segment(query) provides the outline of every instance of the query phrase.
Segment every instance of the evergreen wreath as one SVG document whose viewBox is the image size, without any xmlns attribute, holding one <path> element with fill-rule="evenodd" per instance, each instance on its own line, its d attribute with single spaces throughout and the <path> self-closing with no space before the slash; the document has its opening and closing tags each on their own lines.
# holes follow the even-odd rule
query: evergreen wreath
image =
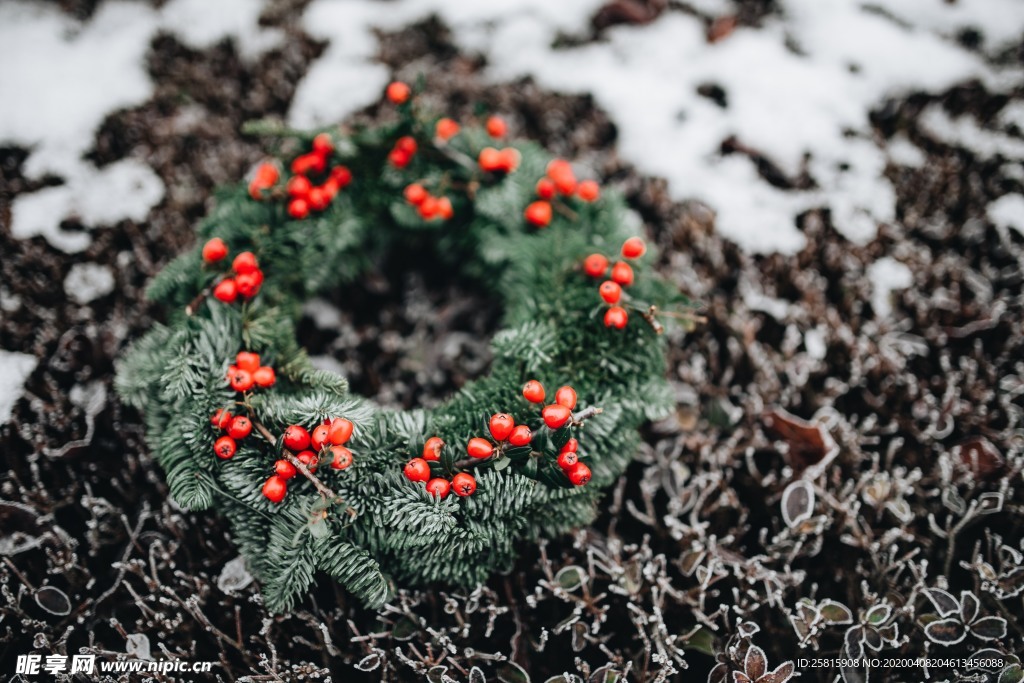
<svg viewBox="0 0 1024 683">
<path fill-rule="evenodd" d="M 321 570 L 369 606 L 381 606 L 398 586 L 430 582 L 471 586 L 514 561 L 517 541 L 555 535 L 592 521 L 601 491 L 622 473 L 639 446 L 639 425 L 667 414 L 675 404 L 665 374 L 662 314 L 691 323 L 688 299 L 651 271 L 651 260 L 621 197 L 602 192 L 594 180 L 577 181 L 572 166 L 528 142 L 503 143 L 508 128 L 499 116 L 467 128 L 420 110 L 409 87 L 396 81 L 386 91 L 396 113 L 386 125 L 311 134 L 255 123 L 250 129 L 270 139 L 276 158 L 258 166 L 249 183 L 220 190 L 214 209 L 197 229 L 205 245 L 173 260 L 150 284 L 148 296 L 168 306 L 170 318 L 136 341 L 118 368 L 117 388 L 124 401 L 145 413 L 148 440 L 177 504 L 189 510 L 216 509 L 226 516 L 271 611 L 288 611 Z M 439 408 L 401 412 L 384 409 L 350 393 L 345 378 L 315 369 L 296 339 L 295 324 L 303 299 L 353 281 L 400 240 L 430 254 L 433 263 L 471 275 L 501 300 L 504 328 L 494 336 L 491 373 L 469 383 Z M 685 310 L 664 314 L 666 305 Z"/>
</svg>

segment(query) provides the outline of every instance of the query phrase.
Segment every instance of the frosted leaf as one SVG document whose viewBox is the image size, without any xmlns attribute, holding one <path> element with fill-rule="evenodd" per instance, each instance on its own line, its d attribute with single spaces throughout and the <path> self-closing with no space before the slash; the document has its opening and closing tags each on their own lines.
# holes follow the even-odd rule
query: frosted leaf
<svg viewBox="0 0 1024 683">
<path fill-rule="evenodd" d="M 227 563 L 223 569 L 217 580 L 217 585 L 220 590 L 229 594 L 240 591 L 250 585 L 253 581 L 253 577 L 247 568 L 244 558 L 240 556 Z"/>
</svg>

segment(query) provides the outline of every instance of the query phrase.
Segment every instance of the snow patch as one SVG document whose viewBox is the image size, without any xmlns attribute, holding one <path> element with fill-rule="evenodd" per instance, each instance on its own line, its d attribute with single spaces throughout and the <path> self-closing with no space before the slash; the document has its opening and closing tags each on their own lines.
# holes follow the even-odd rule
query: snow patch
<svg viewBox="0 0 1024 683">
<path fill-rule="evenodd" d="M 1003 196 L 990 203 L 987 208 L 988 217 L 996 226 L 1013 229 L 1024 235 L 1024 195 L 1017 193 L 1012 193 Z"/>
<path fill-rule="evenodd" d="M 0 349 L 0 425 L 5 424 L 10 418 L 17 400 L 21 397 L 24 383 L 37 365 L 37 359 L 32 355 Z"/>
<path fill-rule="evenodd" d="M 1024 159 L 1024 140 L 982 128 L 973 117 L 967 116 L 952 117 L 938 105 L 932 104 L 925 108 L 919 118 L 919 123 L 923 129 L 939 142 L 968 150 L 981 159 L 986 160 L 998 155 L 1012 159 Z"/>
<path fill-rule="evenodd" d="M 154 88 L 146 70 L 146 56 L 153 36 L 161 30 L 177 33 L 184 43 L 201 49 L 229 36 L 236 39 L 241 55 L 250 57 L 283 41 L 282 32 L 257 26 L 264 3 L 247 0 L 172 0 L 159 11 L 139 3 L 115 0 L 100 3 L 94 15 L 85 23 L 73 19 L 53 5 L 16 0 L 0 3 L 0 135 L 0 143 L 30 148 L 31 153 L 24 165 L 25 175 L 35 180 L 51 174 L 63 178 L 63 184 L 18 197 L 13 204 L 12 232 L 17 239 L 43 235 L 53 246 L 68 252 L 80 252 L 92 242 L 88 233 L 62 231 L 59 223 L 69 217 L 78 218 L 87 228 L 114 223 L 123 219 L 142 220 L 164 196 L 164 185 L 153 171 L 140 161 L 129 159 L 98 169 L 82 157 L 92 146 L 96 130 L 111 112 L 145 102 Z"/>
<path fill-rule="evenodd" d="M 891 295 L 894 290 L 907 288 L 913 284 L 912 273 L 906 265 L 890 257 L 883 257 L 871 264 L 867 270 L 867 277 L 873 288 L 871 300 L 872 307 L 877 317 L 887 317 L 891 315 L 892 311 Z"/>
<path fill-rule="evenodd" d="M 114 274 L 109 266 L 93 263 L 75 263 L 64 280 L 64 290 L 68 297 L 77 303 L 84 305 L 113 291 L 115 284 Z"/>
</svg>

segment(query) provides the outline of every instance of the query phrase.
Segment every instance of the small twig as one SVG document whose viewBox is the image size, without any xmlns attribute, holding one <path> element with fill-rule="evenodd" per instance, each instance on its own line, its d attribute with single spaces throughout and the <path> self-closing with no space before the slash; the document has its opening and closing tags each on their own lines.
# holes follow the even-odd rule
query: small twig
<svg viewBox="0 0 1024 683">
<path fill-rule="evenodd" d="M 190 316 L 194 315 L 198 308 L 210 294 L 215 286 L 224 278 L 218 278 L 205 287 L 196 296 L 185 308 L 186 315 Z"/>
<path fill-rule="evenodd" d="M 577 413 L 573 414 L 571 420 L 573 426 L 581 426 L 585 420 L 589 419 L 603 412 L 603 409 L 595 406 L 591 406 Z"/>
<path fill-rule="evenodd" d="M 553 209 L 557 212 L 573 221 L 575 221 L 578 217 L 578 213 L 562 202 L 557 200 L 551 202 Z"/>
<path fill-rule="evenodd" d="M 641 311 L 640 314 L 651 327 L 655 333 L 659 335 L 664 332 L 664 328 L 660 322 L 656 319 L 657 309 L 652 304 L 647 311 Z"/>
</svg>

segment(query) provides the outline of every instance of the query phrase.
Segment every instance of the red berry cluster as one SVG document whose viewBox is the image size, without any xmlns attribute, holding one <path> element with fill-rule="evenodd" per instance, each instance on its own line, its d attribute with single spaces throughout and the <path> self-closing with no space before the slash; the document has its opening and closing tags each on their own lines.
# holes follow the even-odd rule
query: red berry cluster
<svg viewBox="0 0 1024 683">
<path fill-rule="evenodd" d="M 219 459 L 231 459 L 237 451 L 237 442 L 249 436 L 253 427 L 250 419 L 244 415 L 234 415 L 230 412 L 219 408 L 211 418 L 211 424 L 226 434 L 216 440 L 214 446 L 214 452 Z"/>
<path fill-rule="evenodd" d="M 267 388 L 273 385 L 276 380 L 276 374 L 272 367 L 261 364 L 260 358 L 258 354 L 243 351 L 237 354 L 235 363 L 228 368 L 227 379 L 232 389 L 238 392 L 245 392 L 250 390 L 254 387 Z"/>
<path fill-rule="evenodd" d="M 509 173 L 514 172 L 519 166 L 521 159 L 521 153 L 513 147 L 507 147 L 500 149 L 493 147 L 486 147 L 478 154 L 478 163 L 482 171 L 490 173 L 494 172 Z"/>
<path fill-rule="evenodd" d="M 416 207 L 421 218 L 428 221 L 436 219 L 448 220 L 454 216 L 454 210 L 451 200 L 447 197 L 434 197 L 421 183 L 411 183 L 404 189 L 404 196 L 407 202 Z"/>
<path fill-rule="evenodd" d="M 539 199 L 528 205 L 523 214 L 529 224 L 539 227 L 544 227 L 550 224 L 553 214 L 551 202 L 559 195 L 570 196 L 574 195 L 581 200 L 587 202 L 596 201 L 600 195 L 600 188 L 594 180 L 577 181 L 570 162 L 560 159 L 554 159 L 548 165 L 546 175 L 538 181 L 535 190 Z"/>
<path fill-rule="evenodd" d="M 326 209 L 341 190 L 345 188 L 352 180 L 352 173 L 345 165 L 337 165 L 327 171 L 328 161 L 335 148 L 329 134 L 321 133 L 314 138 L 311 151 L 295 158 L 291 165 L 292 175 L 287 182 L 286 189 L 289 199 L 287 211 L 290 217 L 297 220 L 305 219 L 311 211 L 322 211 Z M 322 178 L 322 183 L 316 186 L 309 176 Z"/>
<path fill-rule="evenodd" d="M 233 276 L 224 276 L 214 287 L 212 293 L 215 298 L 225 303 L 232 303 L 239 299 L 252 299 L 259 291 L 264 279 L 263 271 L 259 267 L 255 256 L 252 252 L 246 251 L 237 255 L 232 263 Z M 202 250 L 202 256 L 204 261 L 209 264 L 217 263 L 225 259 L 228 254 L 228 249 L 222 238 L 214 237 L 205 243 Z"/>
<path fill-rule="evenodd" d="M 404 475 L 412 482 L 424 482 L 429 493 L 443 499 L 452 492 L 461 497 L 471 496 L 475 491 L 477 486 L 475 478 L 469 473 L 461 472 L 454 475 L 451 480 L 441 477 L 432 477 L 429 463 L 439 461 L 441 451 L 444 446 L 443 440 L 436 435 L 428 439 L 424 445 L 421 457 L 412 458 L 403 468 Z"/>
<path fill-rule="evenodd" d="M 577 402 L 577 393 L 570 385 L 559 387 L 555 394 L 555 402 L 542 408 L 542 418 L 547 426 L 553 430 L 563 427 L 572 417 L 572 412 Z M 559 451 L 557 463 L 574 486 L 583 486 L 590 480 L 591 474 L 589 467 L 578 459 L 578 439 L 571 438 Z M 546 395 L 543 385 L 538 380 L 530 380 L 523 387 L 523 397 L 533 403 L 540 404 L 544 402 Z"/>
<path fill-rule="evenodd" d="M 610 279 L 605 280 L 599 287 L 599 295 L 604 302 L 610 305 L 604 316 L 604 323 L 608 328 L 623 329 L 628 321 L 628 314 L 625 308 L 619 305 L 622 295 L 622 288 L 632 285 L 634 281 L 634 273 L 632 267 L 624 261 L 618 261 L 611 268 Z M 583 267 L 585 274 L 593 278 L 604 278 L 608 273 L 609 259 L 601 254 L 595 253 L 590 255 L 584 260 Z M 639 237 L 631 237 L 624 242 L 621 249 L 622 256 L 627 259 L 635 259 L 641 257 L 646 251 L 645 241 Z"/>
<path fill-rule="evenodd" d="M 258 166 L 250 183 L 248 190 L 250 195 L 253 199 L 260 200 L 264 198 L 264 193 L 268 191 L 277 183 L 280 178 L 280 173 L 276 164 L 268 162 L 263 162 Z"/>
<path fill-rule="evenodd" d="M 418 145 L 415 139 L 411 136 L 403 136 L 398 139 L 388 155 L 388 159 L 391 164 L 397 168 L 404 168 L 409 165 L 418 150 Z"/>
<path fill-rule="evenodd" d="M 286 428 L 282 437 L 283 444 L 287 450 L 313 474 L 322 461 L 328 462 L 331 469 L 344 470 L 353 463 L 353 454 L 345 445 L 351 437 L 354 429 L 353 423 L 345 418 L 338 417 L 326 421 L 314 428 L 312 433 L 300 425 L 291 425 Z M 274 466 L 275 473 L 267 479 L 262 489 L 263 495 L 272 502 L 277 503 L 282 501 L 287 491 L 287 481 L 297 474 L 297 469 L 289 459 L 279 459 Z"/>
</svg>

